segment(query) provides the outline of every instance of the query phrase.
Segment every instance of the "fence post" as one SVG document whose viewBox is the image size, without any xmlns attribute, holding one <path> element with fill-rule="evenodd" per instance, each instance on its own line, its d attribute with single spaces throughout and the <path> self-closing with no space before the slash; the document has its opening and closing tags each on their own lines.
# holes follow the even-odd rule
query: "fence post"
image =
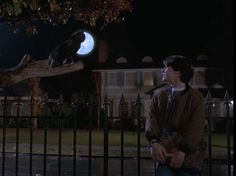
<svg viewBox="0 0 236 176">
<path fill-rule="evenodd" d="M 211 119 L 212 113 L 211 115 L 212 109 L 212 104 L 213 106 L 211 94 L 209 90 L 206 97 L 206 116 L 208 123 L 208 175 L 211 176 L 212 174 L 212 152 L 211 143 L 212 145 L 211 140 Z"/>
<path fill-rule="evenodd" d="M 61 143 L 62 135 L 62 124 L 63 112 L 62 108 L 63 106 L 63 99 L 62 95 L 59 95 L 59 100 L 58 104 L 59 108 L 59 127 L 58 142 L 58 176 L 62 175 L 61 174 L 61 145 L 62 141 Z"/>
<path fill-rule="evenodd" d="M 136 110 L 137 126 L 137 160 L 138 158 L 137 162 L 138 172 L 138 176 L 140 176 L 140 129 L 141 131 L 140 126 L 141 110 L 141 98 L 139 93 L 136 100 Z"/>
<path fill-rule="evenodd" d="M 48 110 L 48 95 L 46 95 L 48 94 L 44 95 L 43 100 L 43 106 L 44 104 L 43 111 L 43 120 L 44 136 L 44 146 L 43 161 L 43 170 L 44 176 L 46 176 L 47 166 L 46 168 L 47 164 L 47 133 L 48 131 L 47 126 Z"/>
<path fill-rule="evenodd" d="M 38 113 L 38 107 L 37 109 L 38 103 L 36 103 L 37 101 L 37 96 L 36 98 L 33 92 L 31 95 L 30 105 L 29 103 L 30 107 L 30 112 L 31 122 L 29 123 L 32 123 L 32 129 L 35 128 L 37 128 L 37 123 L 38 117 L 37 119 Z M 40 103 L 41 101 L 41 97 L 39 97 Z"/>
<path fill-rule="evenodd" d="M 89 156 L 88 161 L 89 159 L 88 166 L 88 172 L 89 174 L 87 175 L 91 176 L 92 175 L 91 171 L 92 169 L 91 165 L 92 163 L 92 159 L 91 161 L 92 157 L 92 126 L 93 110 L 93 100 L 94 100 L 92 95 L 90 95 L 89 98 L 88 107 L 89 105 Z"/>
<path fill-rule="evenodd" d="M 119 113 L 120 123 L 120 127 L 121 143 L 121 154 L 120 167 L 121 171 L 120 169 L 120 175 L 123 176 L 124 172 L 124 133 L 123 120 L 125 113 L 125 99 L 123 93 L 122 93 L 119 104 Z"/>
<path fill-rule="evenodd" d="M 230 103 L 230 97 L 227 91 L 226 90 L 224 98 L 224 102 L 226 113 L 226 127 L 227 143 L 227 166 L 228 176 L 231 176 L 231 145 L 230 147 L 231 142 L 230 138 L 231 128 L 231 119 L 229 113 L 231 101 Z"/>
<path fill-rule="evenodd" d="M 109 110 L 109 102 L 108 97 L 109 96 L 105 95 L 104 102 L 105 109 L 104 120 L 104 176 L 108 176 L 108 126 Z"/>
<path fill-rule="evenodd" d="M 16 152 L 15 157 L 16 155 L 15 160 L 15 175 L 18 176 L 18 167 L 19 163 L 18 165 L 19 161 L 19 123 L 20 113 L 21 99 L 18 95 L 16 105 L 17 106 L 16 119 Z"/>
<path fill-rule="evenodd" d="M 33 174 L 32 166 L 33 150 L 33 126 L 34 118 L 33 118 L 35 114 L 34 113 L 35 100 L 33 95 L 31 95 L 30 106 L 30 152 L 29 167 L 29 175 L 32 176 Z"/>
<path fill-rule="evenodd" d="M 78 107 L 78 95 L 76 94 L 74 95 L 73 95 L 72 99 L 73 115 L 73 176 L 76 176 L 76 152 L 77 136 L 77 123 Z"/>
<path fill-rule="evenodd" d="M 7 100 L 7 96 L 5 96 L 4 98 L 3 107 L 4 105 L 3 112 L 3 132 L 2 137 L 3 135 L 2 148 L 2 175 L 5 175 L 5 156 L 6 140 L 6 125 L 7 109 L 8 102 Z"/>
</svg>

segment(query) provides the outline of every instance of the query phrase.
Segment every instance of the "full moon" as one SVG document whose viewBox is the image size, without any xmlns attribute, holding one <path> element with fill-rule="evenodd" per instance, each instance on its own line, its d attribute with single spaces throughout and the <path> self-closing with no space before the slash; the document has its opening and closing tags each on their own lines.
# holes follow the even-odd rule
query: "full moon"
<svg viewBox="0 0 236 176">
<path fill-rule="evenodd" d="M 91 34 L 87 32 L 84 32 L 85 36 L 85 39 L 81 44 L 80 48 L 77 52 L 78 55 L 86 55 L 88 54 L 93 50 L 94 46 L 94 40 Z"/>
</svg>

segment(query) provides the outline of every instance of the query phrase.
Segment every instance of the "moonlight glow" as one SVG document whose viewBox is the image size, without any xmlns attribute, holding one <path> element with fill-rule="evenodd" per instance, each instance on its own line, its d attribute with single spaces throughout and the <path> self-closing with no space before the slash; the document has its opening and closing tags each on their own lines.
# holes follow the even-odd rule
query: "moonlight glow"
<svg viewBox="0 0 236 176">
<path fill-rule="evenodd" d="M 92 35 L 87 32 L 84 32 L 85 36 L 85 39 L 83 43 L 82 41 L 80 48 L 77 52 L 78 55 L 86 55 L 88 54 L 93 50 L 94 46 L 94 40 L 92 36 Z"/>
</svg>

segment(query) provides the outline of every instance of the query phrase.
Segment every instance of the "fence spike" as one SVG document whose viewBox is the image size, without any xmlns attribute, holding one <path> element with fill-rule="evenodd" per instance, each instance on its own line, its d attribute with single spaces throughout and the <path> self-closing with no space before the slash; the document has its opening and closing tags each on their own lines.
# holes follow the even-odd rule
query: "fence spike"
<svg viewBox="0 0 236 176">
<path fill-rule="evenodd" d="M 60 93 L 59 97 L 59 101 L 58 105 L 62 105 L 63 103 L 63 97 Z"/>
<path fill-rule="evenodd" d="M 71 98 L 71 104 L 74 108 L 75 107 L 78 105 L 78 94 L 73 94 Z"/>
<path fill-rule="evenodd" d="M 109 105 L 109 100 L 107 94 L 106 94 L 104 98 L 104 105 Z"/>
<path fill-rule="evenodd" d="M 48 102 L 48 95 L 47 92 L 44 96 L 43 94 L 43 104 L 47 104 Z"/>
<path fill-rule="evenodd" d="M 34 105 L 35 103 L 34 95 L 32 94 L 31 93 L 30 101 L 30 105 Z"/>
<path fill-rule="evenodd" d="M 206 104 L 208 105 L 212 105 L 213 104 L 212 99 L 212 97 L 209 89 L 206 96 Z"/>
<path fill-rule="evenodd" d="M 21 100 L 20 96 L 17 96 L 17 106 L 20 106 L 20 102 Z"/>
<path fill-rule="evenodd" d="M 224 104 L 227 105 L 231 104 L 230 99 L 230 97 L 228 91 L 226 89 L 224 97 Z"/>
<path fill-rule="evenodd" d="M 123 93 L 122 94 L 120 100 L 120 105 L 124 105 L 125 103 L 125 99 Z"/>
<path fill-rule="evenodd" d="M 106 94 L 104 98 L 104 108 L 106 116 L 107 118 L 109 115 L 109 100 L 107 94 Z"/>
<path fill-rule="evenodd" d="M 119 116 L 122 116 L 120 117 L 124 116 L 125 110 L 125 98 L 123 93 L 122 93 L 119 104 Z"/>
<path fill-rule="evenodd" d="M 8 104 L 7 103 L 7 96 L 4 96 L 4 105 Z"/>
<path fill-rule="evenodd" d="M 3 107 L 4 105 L 3 114 L 5 116 L 7 112 L 8 99 L 6 95 L 4 98 Z"/>
<path fill-rule="evenodd" d="M 136 103 L 137 105 L 141 105 L 141 97 L 139 93 L 138 94 L 136 99 Z"/>
<path fill-rule="evenodd" d="M 142 105 L 141 101 L 141 97 L 139 93 L 138 93 L 135 104 L 135 110 L 136 108 L 135 113 L 137 118 L 140 118 L 141 116 L 141 105 Z"/>
</svg>

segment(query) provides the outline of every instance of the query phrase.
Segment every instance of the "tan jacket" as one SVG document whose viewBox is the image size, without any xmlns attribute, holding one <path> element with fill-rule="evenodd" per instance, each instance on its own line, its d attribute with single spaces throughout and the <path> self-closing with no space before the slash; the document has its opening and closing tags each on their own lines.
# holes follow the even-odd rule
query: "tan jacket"
<svg viewBox="0 0 236 176">
<path fill-rule="evenodd" d="M 176 104 L 174 113 L 172 117 L 171 124 L 173 128 L 180 133 L 183 137 L 183 145 L 191 152 L 204 138 L 205 108 L 203 95 L 197 90 L 190 87 L 188 87 L 183 94 L 178 96 L 176 99 Z M 148 141 L 155 139 L 159 139 L 161 130 L 162 130 L 163 121 L 166 116 L 167 111 L 168 95 L 169 95 L 168 90 L 169 87 L 165 86 L 167 87 L 162 88 L 153 96 L 151 105 L 150 106 L 150 110 L 149 115 L 146 120 L 145 135 Z"/>
</svg>

